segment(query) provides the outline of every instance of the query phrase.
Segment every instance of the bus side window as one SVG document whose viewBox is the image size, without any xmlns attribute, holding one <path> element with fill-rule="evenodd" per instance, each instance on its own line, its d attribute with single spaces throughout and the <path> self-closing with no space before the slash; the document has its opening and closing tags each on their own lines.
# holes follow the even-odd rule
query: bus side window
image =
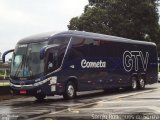
<svg viewBox="0 0 160 120">
<path fill-rule="evenodd" d="M 53 53 L 49 53 L 48 57 L 47 66 L 47 72 L 49 73 L 53 71 L 54 70 L 53 65 L 54 67 L 53 62 Z"/>
<path fill-rule="evenodd" d="M 59 58 L 58 53 L 57 51 L 52 51 L 54 52 L 49 52 L 48 56 L 47 65 L 47 72 L 51 72 L 55 70 L 59 67 L 58 62 L 58 56 Z"/>
<path fill-rule="evenodd" d="M 54 44 L 63 45 L 67 45 L 69 42 L 70 38 L 68 37 L 55 37 L 57 38 L 52 38 L 49 42 L 49 44 Z"/>
<path fill-rule="evenodd" d="M 70 37 L 65 37 L 65 36 L 63 37 L 55 37 L 50 39 L 49 44 L 49 45 L 54 44 L 58 45 L 58 46 L 57 48 L 53 48 L 53 49 L 49 51 L 48 56 L 47 65 L 46 69 L 47 67 L 47 72 L 51 72 L 57 69 L 61 66 L 65 53 L 66 49 L 70 39 Z M 52 55 L 52 59 L 51 57 Z"/>
<path fill-rule="evenodd" d="M 92 47 L 93 45 L 93 40 L 89 38 L 75 37 L 72 39 L 72 43 L 70 44 L 72 44 L 69 54 L 69 59 L 72 60 L 78 59 L 81 58 L 79 59 L 86 57 L 88 57 L 88 53 L 91 45 Z"/>
<path fill-rule="evenodd" d="M 83 56 L 83 52 L 81 51 L 81 47 L 82 47 L 85 40 L 82 38 L 77 37 L 73 37 L 71 43 L 71 50 L 70 48 L 68 59 L 70 60 L 74 60 Z"/>
</svg>

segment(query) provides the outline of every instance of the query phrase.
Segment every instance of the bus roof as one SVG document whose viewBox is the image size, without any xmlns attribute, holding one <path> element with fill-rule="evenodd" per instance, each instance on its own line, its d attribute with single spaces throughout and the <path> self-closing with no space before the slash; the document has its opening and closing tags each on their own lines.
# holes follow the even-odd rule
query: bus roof
<svg viewBox="0 0 160 120">
<path fill-rule="evenodd" d="M 17 43 L 19 44 L 25 44 L 33 42 L 37 42 L 46 41 L 53 35 L 57 33 L 54 32 L 49 32 L 45 33 L 42 33 L 35 35 L 30 36 L 22 39 Z"/>
<path fill-rule="evenodd" d="M 28 37 L 23 39 L 18 42 L 19 44 L 23 44 L 27 43 L 34 42 L 46 41 L 53 36 L 65 36 L 63 35 L 70 36 L 82 36 L 86 38 L 87 36 L 87 38 L 100 39 L 109 41 L 118 42 L 122 42 L 136 44 L 154 45 L 156 45 L 156 44 L 152 42 L 148 42 L 135 40 L 119 37 L 108 35 L 96 33 L 82 31 L 78 31 L 70 30 L 69 31 L 59 32 L 51 32 L 35 35 Z"/>
</svg>

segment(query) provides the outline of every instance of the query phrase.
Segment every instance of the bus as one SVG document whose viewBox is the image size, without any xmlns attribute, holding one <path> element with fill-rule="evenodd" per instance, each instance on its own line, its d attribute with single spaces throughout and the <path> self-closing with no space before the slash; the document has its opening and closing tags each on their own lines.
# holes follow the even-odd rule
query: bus
<svg viewBox="0 0 160 120">
<path fill-rule="evenodd" d="M 12 60 L 11 64 L 10 83 L 11 90 L 13 94 L 28 95 L 35 96 L 39 100 L 43 100 L 46 96 L 61 95 L 66 99 L 72 99 L 76 97 L 78 91 L 87 91 L 103 89 L 103 90 L 107 90 L 111 88 L 129 88 L 133 90 L 140 89 L 144 89 L 146 84 L 152 84 L 157 82 L 158 72 L 158 66 L 156 44 L 151 42 L 147 42 L 134 40 L 113 36 L 81 31 L 63 31 L 65 32 L 53 33 L 48 33 L 36 35 L 29 37 L 23 39 L 19 41 L 14 49 L 7 51 L 3 54 L 3 62 L 5 62 L 5 57 L 8 53 L 13 52 Z"/>
</svg>

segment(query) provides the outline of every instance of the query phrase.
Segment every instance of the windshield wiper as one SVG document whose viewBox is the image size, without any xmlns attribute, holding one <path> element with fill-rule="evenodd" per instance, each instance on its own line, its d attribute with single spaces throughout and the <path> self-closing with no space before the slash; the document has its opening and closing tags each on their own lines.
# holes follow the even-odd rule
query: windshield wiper
<svg viewBox="0 0 160 120">
<path fill-rule="evenodd" d="M 24 55 L 22 58 L 22 61 L 19 65 L 16 71 L 14 76 L 17 76 L 17 78 L 20 72 L 20 70 L 18 69 L 22 68 L 22 67 L 24 63 L 23 60 L 24 62 Z"/>
<path fill-rule="evenodd" d="M 32 71 L 29 64 L 29 56 L 27 54 L 25 64 L 25 68 L 28 68 L 29 76 L 32 76 Z M 28 63 L 28 67 L 27 65 Z"/>
</svg>

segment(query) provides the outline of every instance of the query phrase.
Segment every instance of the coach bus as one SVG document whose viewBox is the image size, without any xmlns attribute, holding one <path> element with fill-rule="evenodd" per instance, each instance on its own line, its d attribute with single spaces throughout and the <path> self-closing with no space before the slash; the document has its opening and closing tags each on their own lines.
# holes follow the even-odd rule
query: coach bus
<svg viewBox="0 0 160 120">
<path fill-rule="evenodd" d="M 42 100 L 47 96 L 58 95 L 62 95 L 66 99 L 71 99 L 75 98 L 78 91 L 84 91 L 97 90 L 101 89 L 106 90 L 112 88 L 130 88 L 133 90 L 140 89 L 144 89 L 146 84 L 152 84 L 157 82 L 158 72 L 158 66 L 157 57 L 156 44 L 151 42 L 137 41 L 124 38 L 106 35 L 88 32 L 74 31 L 64 31 L 66 32 L 55 33 L 49 33 L 41 34 L 25 38 L 19 41 L 16 46 L 15 49 L 7 51 L 3 54 L 3 60 L 5 63 L 5 57 L 9 52 L 13 52 L 12 62 L 11 62 L 10 85 L 13 94 L 28 95 L 35 96 L 38 100 Z"/>
</svg>

